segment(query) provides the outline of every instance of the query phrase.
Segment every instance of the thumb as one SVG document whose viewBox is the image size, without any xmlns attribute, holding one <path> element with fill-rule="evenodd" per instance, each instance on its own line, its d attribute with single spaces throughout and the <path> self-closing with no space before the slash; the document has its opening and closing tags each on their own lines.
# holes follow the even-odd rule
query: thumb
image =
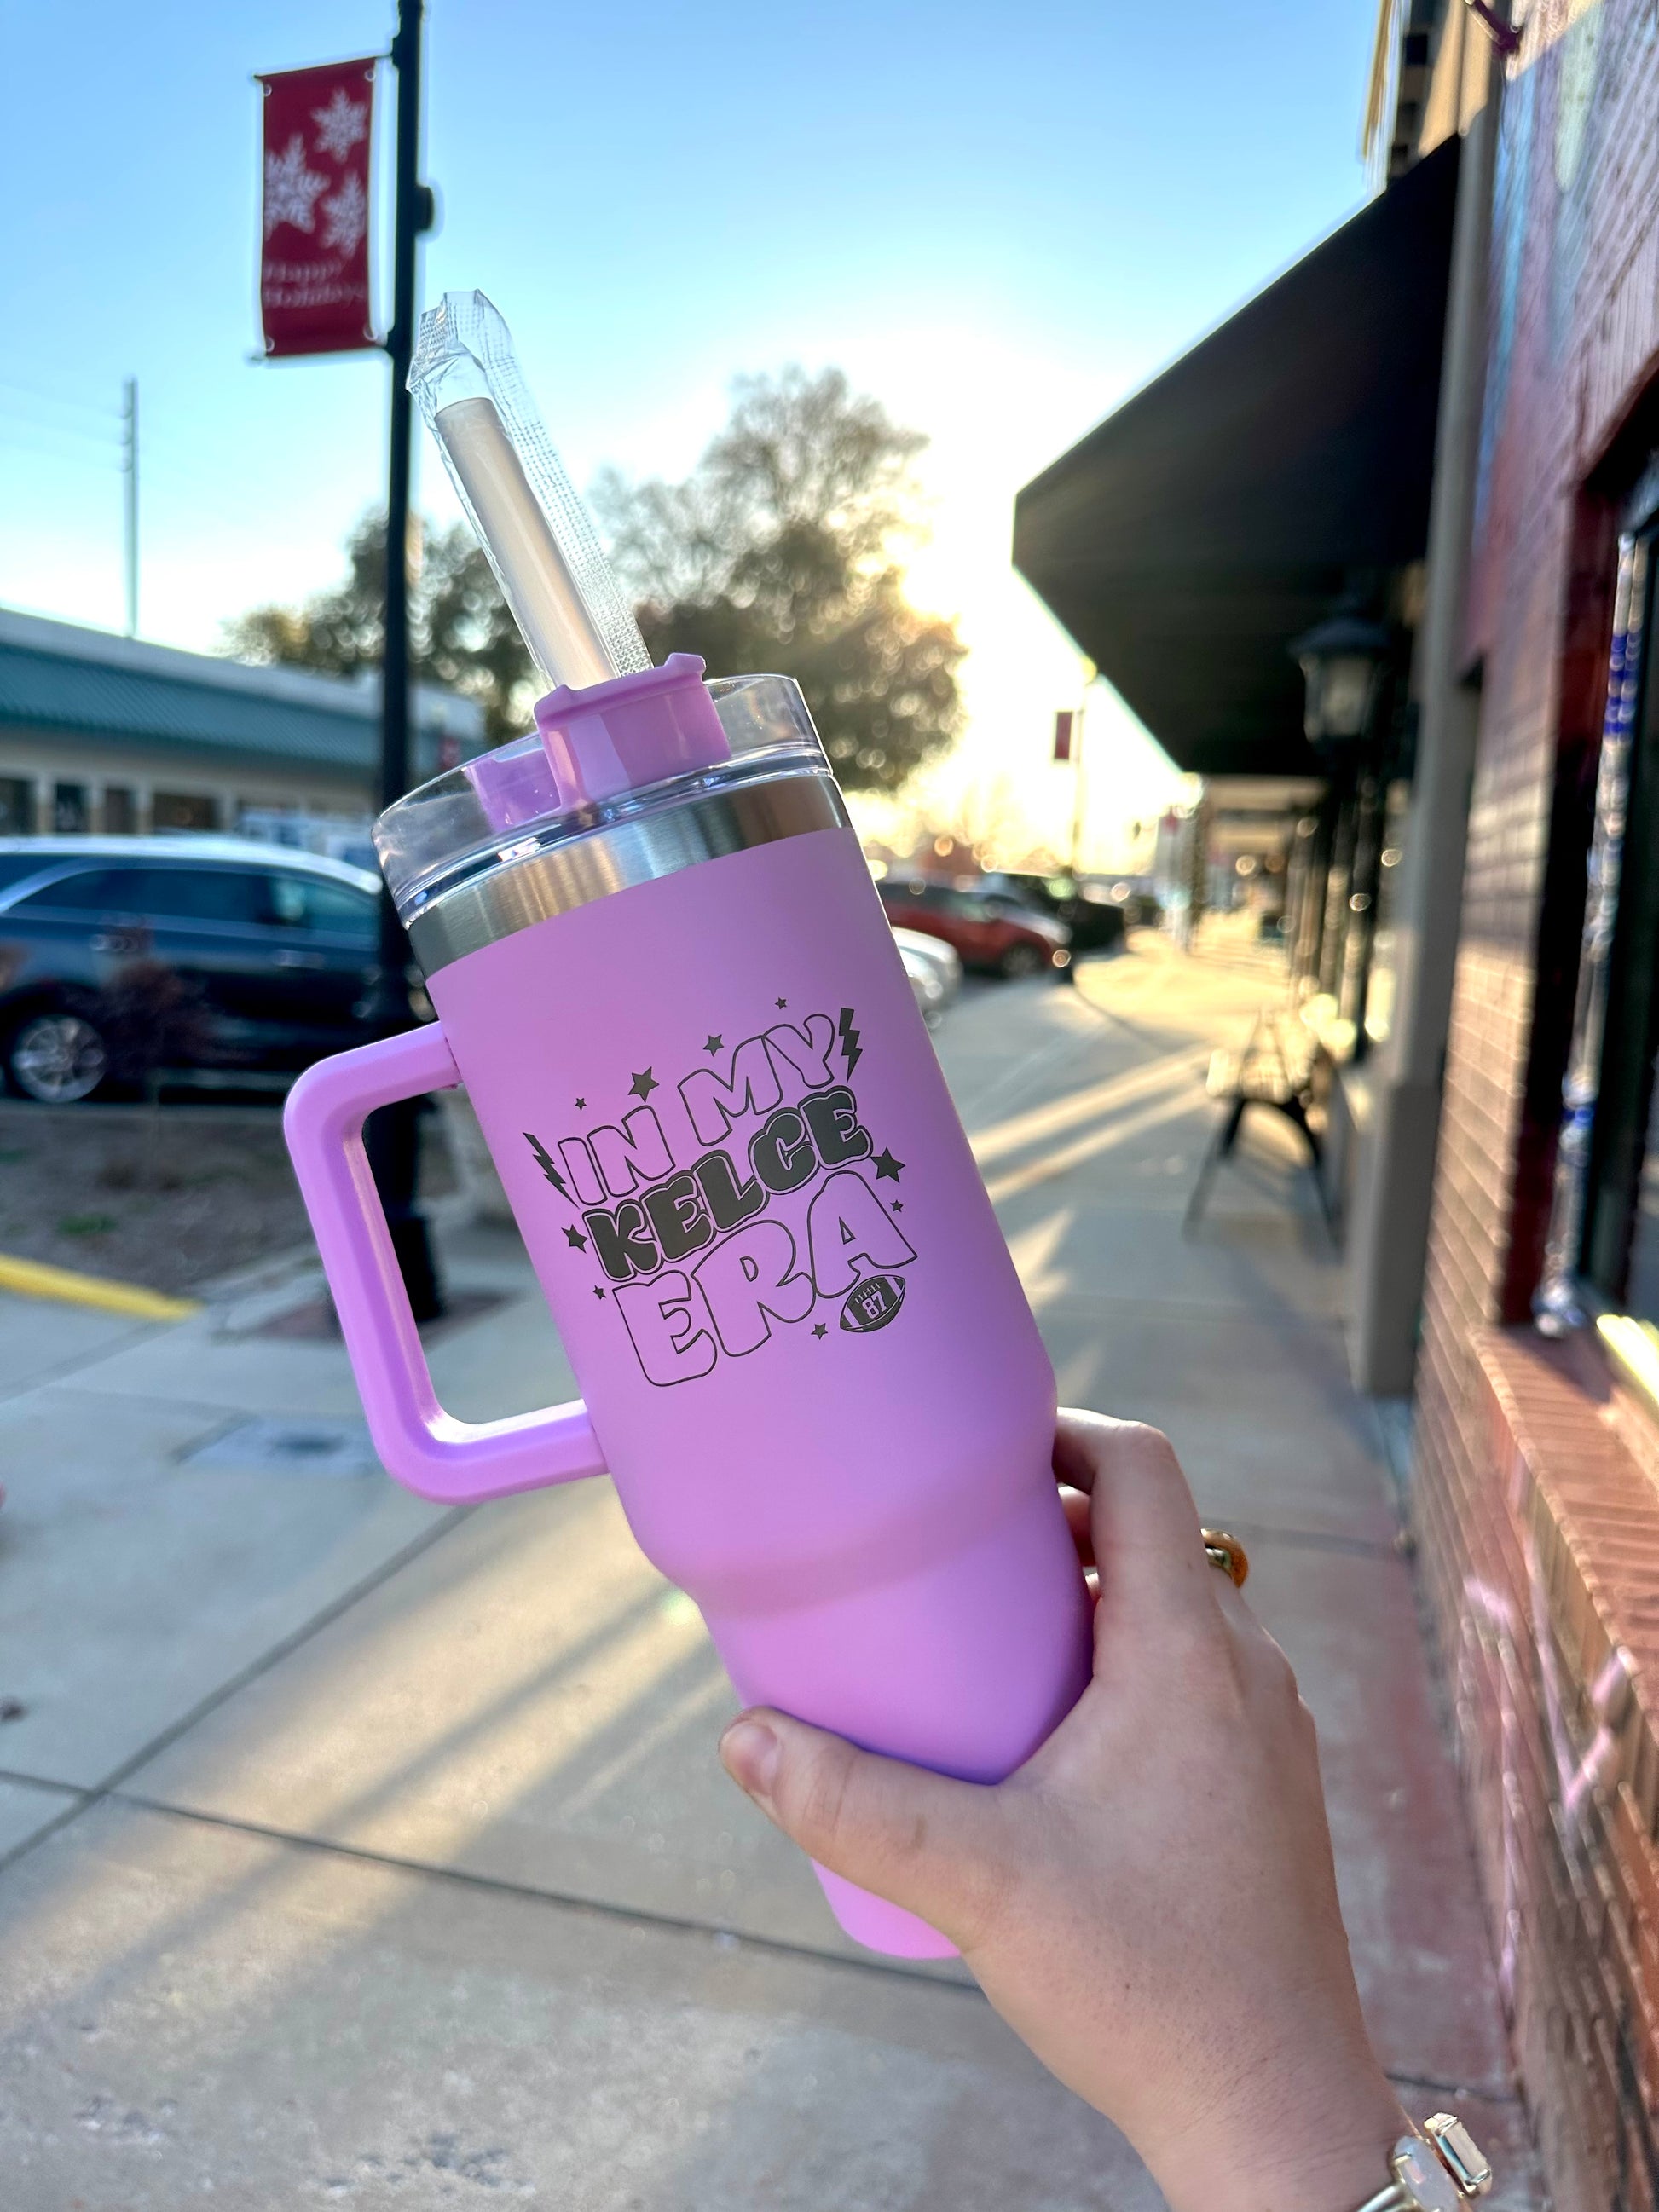
<svg viewBox="0 0 1659 2212">
<path fill-rule="evenodd" d="M 966 1952 L 983 1941 L 1018 1860 L 1006 1840 L 1007 1809 L 999 1792 L 860 1749 L 843 1739 L 767 1707 L 740 1714 L 720 1737 L 720 1753 L 727 1771 L 779 1828 L 825 1869 L 921 1917 Z"/>
</svg>

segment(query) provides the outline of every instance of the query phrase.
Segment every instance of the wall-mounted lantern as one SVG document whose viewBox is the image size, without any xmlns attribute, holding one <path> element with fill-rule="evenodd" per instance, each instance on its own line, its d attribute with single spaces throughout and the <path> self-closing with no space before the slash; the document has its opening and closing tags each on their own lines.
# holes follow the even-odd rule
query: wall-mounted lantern
<svg viewBox="0 0 1659 2212">
<path fill-rule="evenodd" d="M 1328 759 L 1370 737 L 1383 672 L 1393 651 L 1393 637 L 1387 628 L 1358 614 L 1345 611 L 1333 615 L 1292 641 L 1290 649 L 1301 665 L 1306 686 L 1304 732 L 1316 750 Z"/>
</svg>

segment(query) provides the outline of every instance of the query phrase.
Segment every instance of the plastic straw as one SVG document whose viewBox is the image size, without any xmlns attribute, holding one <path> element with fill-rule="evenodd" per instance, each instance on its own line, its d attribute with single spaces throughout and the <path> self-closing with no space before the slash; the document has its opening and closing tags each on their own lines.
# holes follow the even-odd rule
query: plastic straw
<svg viewBox="0 0 1659 2212">
<path fill-rule="evenodd" d="M 506 322 L 483 294 L 452 292 L 422 318 L 409 383 L 526 645 L 552 686 L 581 687 L 651 667 L 650 657 L 599 544 L 586 509 L 557 456 L 517 367 Z"/>
</svg>

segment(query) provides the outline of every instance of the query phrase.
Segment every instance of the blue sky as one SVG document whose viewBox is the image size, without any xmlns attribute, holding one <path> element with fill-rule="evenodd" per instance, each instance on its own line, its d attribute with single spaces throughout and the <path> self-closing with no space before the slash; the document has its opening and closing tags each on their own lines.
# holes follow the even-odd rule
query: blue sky
<svg viewBox="0 0 1659 2212">
<path fill-rule="evenodd" d="M 720 422 L 733 371 L 834 362 L 935 441 L 923 465 L 935 535 L 915 567 L 916 595 L 959 615 L 969 641 L 970 739 L 932 797 L 1017 807 L 1045 826 L 1069 808 L 1067 771 L 1042 767 L 1049 716 L 1076 693 L 1075 656 L 1006 568 L 1010 502 L 1019 483 L 1361 201 L 1358 127 L 1375 11 L 1370 0 L 981 4 L 896 0 L 812 11 L 737 0 L 556 10 L 520 0 L 434 0 L 428 16 L 427 173 L 441 191 L 442 228 L 424 251 L 423 295 L 477 283 L 507 314 L 551 429 L 580 484 L 605 460 L 636 471 L 683 471 Z M 0 140 L 0 603 L 116 628 L 123 620 L 116 410 L 125 375 L 139 378 L 143 420 L 143 631 L 167 641 L 209 648 L 226 617 L 262 599 L 297 597 L 331 579 L 349 523 L 381 494 L 386 367 L 377 356 L 267 367 L 256 349 L 257 106 L 252 73 L 384 49 L 392 12 L 382 0 L 57 7 L 0 0 L 8 125 Z M 1105 700 L 1091 710 L 1091 823 L 1101 840 L 1170 782 L 1167 771 Z M 436 460 L 421 457 L 422 497 L 432 513 L 453 512 Z"/>
</svg>

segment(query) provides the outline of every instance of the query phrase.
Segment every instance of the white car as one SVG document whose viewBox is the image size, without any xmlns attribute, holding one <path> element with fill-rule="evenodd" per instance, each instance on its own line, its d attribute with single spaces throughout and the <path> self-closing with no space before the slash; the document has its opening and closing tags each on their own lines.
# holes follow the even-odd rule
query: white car
<svg viewBox="0 0 1659 2212">
<path fill-rule="evenodd" d="M 963 973 L 962 962 L 953 948 L 942 939 L 902 927 L 894 927 L 893 935 L 924 1019 L 933 1027 L 940 1018 L 960 989 Z"/>
</svg>

